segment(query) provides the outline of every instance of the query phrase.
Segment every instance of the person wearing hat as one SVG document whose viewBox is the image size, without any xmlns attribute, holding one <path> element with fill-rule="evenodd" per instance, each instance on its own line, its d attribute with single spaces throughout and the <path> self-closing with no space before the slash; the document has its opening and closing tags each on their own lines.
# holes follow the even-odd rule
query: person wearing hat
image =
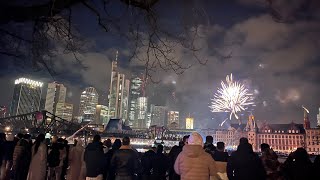
<svg viewBox="0 0 320 180">
<path fill-rule="evenodd" d="M 190 136 L 188 140 L 188 144 L 184 146 L 182 151 L 178 156 L 175 162 L 174 167 L 175 172 L 181 176 L 181 180 L 209 180 L 211 176 L 215 176 L 217 172 L 216 171 L 216 165 L 214 160 L 213 159 L 210 154 L 206 153 L 204 149 L 203 148 L 203 140 L 200 134 L 196 132 L 193 132 Z"/>
</svg>

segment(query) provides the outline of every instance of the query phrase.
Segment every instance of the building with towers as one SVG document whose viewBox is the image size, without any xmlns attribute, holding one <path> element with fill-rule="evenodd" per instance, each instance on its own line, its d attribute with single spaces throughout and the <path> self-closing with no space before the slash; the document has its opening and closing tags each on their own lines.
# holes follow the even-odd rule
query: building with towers
<svg viewBox="0 0 320 180">
<path fill-rule="evenodd" d="M 39 111 L 43 83 L 41 82 L 26 78 L 19 78 L 14 81 L 15 86 L 14 87 L 14 91 L 10 109 L 10 116 L 20 115 L 21 114 L 25 114 L 36 111 Z"/>
<path fill-rule="evenodd" d="M 85 115 L 92 114 L 94 115 L 96 111 L 96 107 L 98 103 L 98 100 L 99 96 L 95 88 L 93 87 L 88 87 L 81 93 L 80 100 L 79 111 L 78 115 L 81 117 Z"/>
<path fill-rule="evenodd" d="M 56 82 L 51 82 L 53 83 L 48 83 L 47 93 L 46 96 L 45 103 L 45 107 L 44 109 L 49 112 L 56 114 L 57 104 L 60 103 L 65 103 L 66 97 L 66 91 L 67 91 L 66 87 L 62 84 L 60 84 Z"/>
<path fill-rule="evenodd" d="M 129 99 L 129 95 L 130 81 L 128 80 L 124 74 L 119 73 L 117 69 L 118 61 L 118 50 L 116 53 L 116 58 L 112 63 L 112 67 L 110 84 L 108 100 L 109 100 L 109 104 L 108 109 L 109 117 L 115 119 L 120 119 L 124 121 L 128 119 L 129 103 L 128 105 Z"/>
</svg>

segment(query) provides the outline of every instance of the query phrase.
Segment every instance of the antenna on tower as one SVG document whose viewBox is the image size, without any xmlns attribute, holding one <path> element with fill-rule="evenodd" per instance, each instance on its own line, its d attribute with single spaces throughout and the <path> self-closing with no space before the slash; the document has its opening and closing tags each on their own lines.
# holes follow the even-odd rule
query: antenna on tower
<svg viewBox="0 0 320 180">
<path fill-rule="evenodd" d="M 305 112 L 309 113 L 309 110 L 305 107 L 302 105 L 302 107 L 305 111 Z"/>
<path fill-rule="evenodd" d="M 116 61 L 118 61 L 118 49 L 116 52 Z"/>
</svg>

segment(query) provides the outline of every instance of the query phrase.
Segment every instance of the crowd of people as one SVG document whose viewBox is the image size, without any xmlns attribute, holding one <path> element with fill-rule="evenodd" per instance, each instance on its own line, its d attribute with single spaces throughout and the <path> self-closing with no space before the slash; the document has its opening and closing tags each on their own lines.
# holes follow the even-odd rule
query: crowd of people
<svg viewBox="0 0 320 180">
<path fill-rule="evenodd" d="M 233 180 L 277 180 L 320 179 L 320 160 L 319 155 L 312 163 L 306 150 L 301 147 L 291 153 L 284 163 L 279 163 L 277 155 L 268 144 L 261 144 L 261 156 L 254 152 L 252 147 L 247 138 L 241 138 L 237 150 L 229 155 L 225 150 L 225 143 L 219 142 L 214 147 L 212 136 L 207 136 L 204 143 L 200 134 L 194 132 L 190 135 L 184 136 L 181 142 L 177 145 L 172 147 L 169 153 L 164 153 L 164 148 L 162 144 L 157 145 L 144 153 L 139 153 L 135 148 L 130 145 L 130 138 L 116 139 L 113 143 L 108 139 L 102 142 L 100 135 L 95 135 L 92 142 L 85 147 L 81 139 L 75 139 L 73 144 L 69 145 L 67 140 L 53 136 L 49 139 L 46 139 L 44 134 L 39 134 L 33 143 L 30 134 L 17 134 L 16 136 L 0 133 L 0 180 L 118 180 L 210 180 L 228 179 Z"/>
</svg>

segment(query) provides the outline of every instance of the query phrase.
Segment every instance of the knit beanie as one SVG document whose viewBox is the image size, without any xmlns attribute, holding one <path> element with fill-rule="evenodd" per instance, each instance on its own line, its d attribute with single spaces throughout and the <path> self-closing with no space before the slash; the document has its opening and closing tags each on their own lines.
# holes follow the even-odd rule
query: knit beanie
<svg viewBox="0 0 320 180">
<path fill-rule="evenodd" d="M 203 141 L 202 137 L 199 133 L 195 132 L 193 132 L 188 139 L 188 145 L 199 145 L 203 146 Z"/>
</svg>

